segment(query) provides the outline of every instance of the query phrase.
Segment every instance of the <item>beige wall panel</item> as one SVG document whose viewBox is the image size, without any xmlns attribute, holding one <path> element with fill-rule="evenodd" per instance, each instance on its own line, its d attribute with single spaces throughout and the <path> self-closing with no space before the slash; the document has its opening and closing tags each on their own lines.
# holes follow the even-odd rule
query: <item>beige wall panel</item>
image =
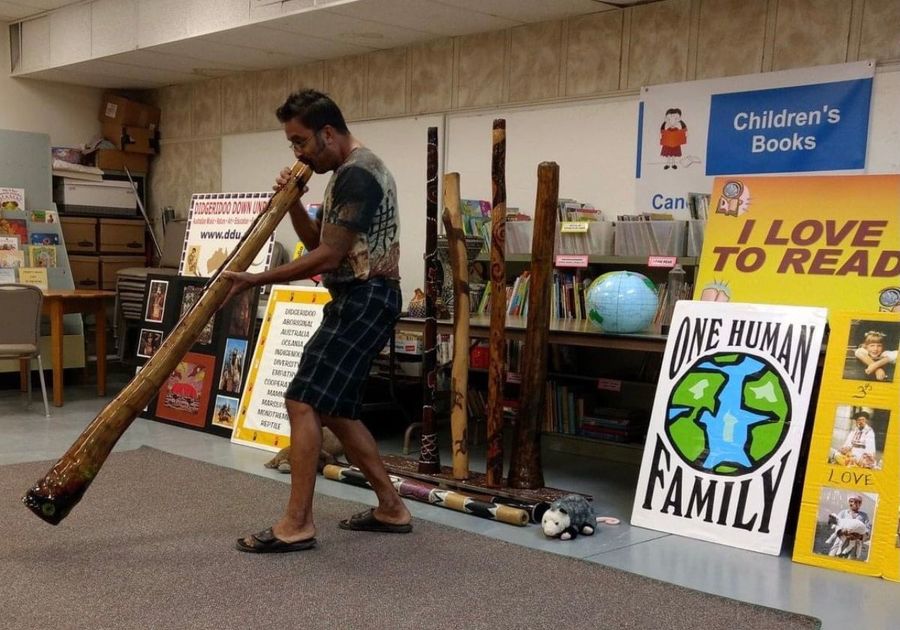
<svg viewBox="0 0 900 630">
<path fill-rule="evenodd" d="M 221 112 L 222 108 L 222 89 L 221 80 L 216 79 L 192 84 L 192 137 L 202 137 L 219 136 L 222 132 Z"/>
<path fill-rule="evenodd" d="M 666 0 L 662 2 L 639 6 L 633 8 L 630 37 L 629 59 L 627 71 L 627 88 L 637 88 L 647 85 L 684 81 L 686 79 L 688 43 L 690 28 L 690 0 Z"/>
<path fill-rule="evenodd" d="M 326 82 L 328 93 L 338 105 L 347 120 L 359 119 L 366 116 L 365 105 L 365 85 L 367 58 L 363 55 L 359 55 L 327 61 L 326 70 Z"/>
<path fill-rule="evenodd" d="M 451 109 L 452 105 L 453 39 L 443 39 L 420 45 L 413 46 L 409 48 L 411 71 L 411 98 L 410 109 L 411 113 L 437 112 Z"/>
<path fill-rule="evenodd" d="M 254 130 L 254 103 L 257 91 L 256 89 L 258 74 L 249 72 L 225 77 L 221 81 L 222 107 L 222 134 L 249 132 Z"/>
<path fill-rule="evenodd" d="M 561 49 L 562 22 L 551 21 L 512 28 L 510 34 L 510 101 L 515 102 L 539 100 L 558 96 Z"/>
<path fill-rule="evenodd" d="M 192 133 L 191 113 L 192 105 L 191 93 L 193 88 L 189 83 L 180 85 L 170 86 L 160 89 L 160 133 L 162 139 L 183 139 L 190 138 Z"/>
<path fill-rule="evenodd" d="M 566 69 L 565 96 L 578 96 L 613 91 L 618 88 L 620 70 L 623 18 L 623 11 L 609 11 L 570 19 L 568 23 L 568 41 L 566 53 Z"/>
<path fill-rule="evenodd" d="M 763 2 L 748 2 L 744 0 L 702 0 L 700 11 L 696 78 L 701 79 L 722 77 L 761 72 L 765 31 L 767 3 Z"/>
<path fill-rule="evenodd" d="M 204 193 L 221 192 L 221 139 L 217 138 L 213 140 L 196 141 L 191 143 L 192 155 L 191 163 L 193 170 L 191 186 L 191 193 Z"/>
<path fill-rule="evenodd" d="M 175 208 L 177 216 L 186 218 L 190 207 L 190 201 L 192 182 L 192 174 L 190 166 L 191 156 L 191 142 L 177 142 L 162 144 L 159 156 L 154 159 L 149 177 L 150 181 L 149 204 L 152 209 L 151 214 L 159 217 L 160 209 L 167 205 Z"/>
<path fill-rule="evenodd" d="M 367 105 L 366 116 L 371 117 L 380 117 L 400 115 L 407 113 L 407 69 L 408 57 L 406 47 L 372 53 L 368 55 L 367 83 L 366 85 Z"/>
<path fill-rule="evenodd" d="M 875 58 L 879 60 L 900 59 L 900 0 L 866 0 L 863 11 L 859 59 Z"/>
<path fill-rule="evenodd" d="M 846 0 L 779 0 L 777 13 L 773 60 L 773 70 L 841 63 L 846 62 L 852 3 Z"/>
<path fill-rule="evenodd" d="M 267 130 L 280 129 L 281 125 L 274 113 L 277 108 L 283 104 L 289 92 L 288 85 L 289 69 L 280 69 L 258 72 L 257 96 L 255 100 L 255 130 Z"/>
<path fill-rule="evenodd" d="M 326 91 L 325 78 L 324 79 L 325 64 L 322 62 L 316 62 L 290 68 L 289 72 L 288 87 L 289 93 L 304 89 L 313 89 L 324 92 Z"/>
<path fill-rule="evenodd" d="M 475 107 L 500 103 L 502 99 L 507 38 L 508 31 L 484 33 L 461 37 L 457 40 L 458 52 L 458 80 L 457 93 L 458 107 Z"/>
</svg>

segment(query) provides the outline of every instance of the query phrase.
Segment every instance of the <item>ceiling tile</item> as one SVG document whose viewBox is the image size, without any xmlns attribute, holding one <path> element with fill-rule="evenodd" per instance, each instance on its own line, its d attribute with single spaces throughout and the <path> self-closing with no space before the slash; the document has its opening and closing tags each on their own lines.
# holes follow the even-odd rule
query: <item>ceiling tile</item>
<svg viewBox="0 0 900 630">
<path fill-rule="evenodd" d="M 305 62 L 310 60 L 299 55 L 292 55 L 234 44 L 226 44 L 203 37 L 164 44 L 157 46 L 155 50 L 169 54 L 182 55 L 196 59 L 201 59 L 209 62 L 233 65 L 246 70 L 266 69 L 283 67 Z"/>
<path fill-rule="evenodd" d="M 497 17 L 476 11 L 461 11 L 456 7 L 441 3 L 424 0 L 360 0 L 351 4 L 332 7 L 327 11 L 337 14 L 386 25 L 406 28 L 435 35 L 452 36 L 494 30 L 500 30 L 520 24 L 515 20 Z"/>
<path fill-rule="evenodd" d="M 592 0 L 441 0 L 429 0 L 436 3 L 507 19 L 522 23 L 557 19 L 606 10 L 614 10 L 609 6 Z"/>
<path fill-rule="evenodd" d="M 262 26 L 248 26 L 240 29 L 207 35 L 203 39 L 226 44 L 238 44 L 242 46 L 264 50 L 270 50 L 295 57 L 301 57 L 309 59 L 323 59 L 369 52 L 376 49 L 338 41 L 330 40 Z"/>
<path fill-rule="evenodd" d="M 335 13 L 330 10 L 319 10 L 284 17 L 276 21 L 278 29 L 311 36 L 324 37 L 326 32 L 328 39 L 376 49 L 393 48 L 433 38 L 432 34 L 422 31 L 398 27 Z M 270 21 L 267 26 L 273 25 Z"/>
</svg>

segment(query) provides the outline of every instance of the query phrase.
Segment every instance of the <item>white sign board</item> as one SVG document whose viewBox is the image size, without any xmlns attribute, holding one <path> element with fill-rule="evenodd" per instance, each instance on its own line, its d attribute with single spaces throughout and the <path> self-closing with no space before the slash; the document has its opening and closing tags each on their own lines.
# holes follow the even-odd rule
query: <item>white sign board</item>
<svg viewBox="0 0 900 630">
<path fill-rule="evenodd" d="M 306 344 L 322 321 L 324 305 L 331 300 L 328 290 L 318 288 L 275 285 L 270 293 L 266 313 L 253 356 L 246 386 L 242 396 L 231 442 L 276 451 L 289 445 L 290 425 L 284 403 L 284 394 L 295 374 Z"/>
<path fill-rule="evenodd" d="M 822 308 L 683 301 L 676 304 L 653 407 L 632 513 L 632 524 L 718 543 L 777 555 L 780 551 L 808 408 L 826 323 L 826 310 Z"/>
</svg>

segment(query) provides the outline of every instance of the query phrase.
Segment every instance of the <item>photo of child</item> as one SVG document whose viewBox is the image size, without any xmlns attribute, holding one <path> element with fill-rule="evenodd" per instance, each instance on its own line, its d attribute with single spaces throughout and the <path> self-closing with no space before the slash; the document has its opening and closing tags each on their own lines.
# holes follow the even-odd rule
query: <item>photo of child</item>
<svg viewBox="0 0 900 630">
<path fill-rule="evenodd" d="M 882 382 L 892 382 L 900 343 L 900 324 L 891 322 L 860 320 L 852 320 L 848 348 L 843 377 L 846 379 Z"/>
</svg>

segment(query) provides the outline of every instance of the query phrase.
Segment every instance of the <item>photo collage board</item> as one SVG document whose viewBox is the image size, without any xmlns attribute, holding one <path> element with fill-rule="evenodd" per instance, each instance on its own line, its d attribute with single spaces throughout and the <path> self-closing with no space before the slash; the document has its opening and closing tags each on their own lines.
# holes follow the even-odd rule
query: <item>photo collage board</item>
<svg viewBox="0 0 900 630">
<path fill-rule="evenodd" d="M 231 437 L 240 399 L 246 385 L 248 354 L 252 349 L 259 294 L 257 290 L 248 290 L 232 299 L 209 321 L 192 347 L 146 407 L 140 417 L 182 425 L 227 437 Z M 184 315 L 200 299 L 208 279 L 150 274 L 147 281 L 137 348 L 137 374 L 159 348 Z"/>
<path fill-rule="evenodd" d="M 900 418 L 900 379 L 896 363 L 900 345 L 900 312 L 832 312 L 830 319 L 831 329 L 809 453 L 793 559 L 797 562 L 898 581 L 900 577 Z"/>
</svg>

